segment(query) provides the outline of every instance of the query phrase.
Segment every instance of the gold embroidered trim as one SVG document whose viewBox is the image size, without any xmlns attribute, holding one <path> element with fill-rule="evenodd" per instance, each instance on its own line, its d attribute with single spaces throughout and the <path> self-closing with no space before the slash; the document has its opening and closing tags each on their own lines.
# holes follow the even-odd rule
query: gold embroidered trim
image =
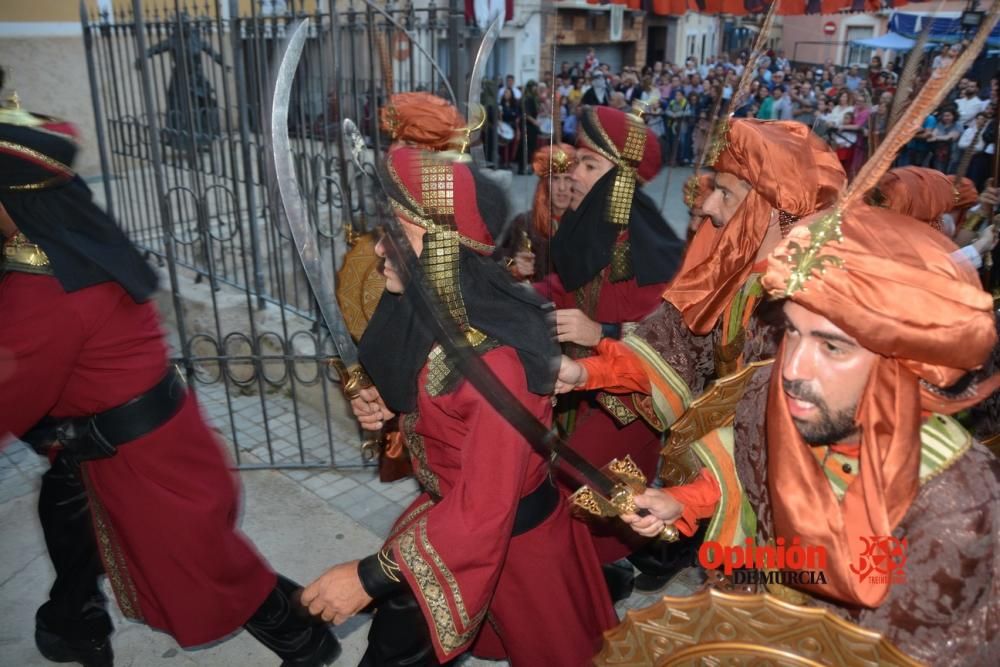
<svg viewBox="0 0 1000 667">
<path fill-rule="evenodd" d="M 403 563 L 412 574 L 418 589 L 413 592 L 423 599 L 430 614 L 434 633 L 446 654 L 450 654 L 464 647 L 474 638 L 487 614 L 487 608 L 483 608 L 470 620 L 467 614 L 456 580 L 432 546 L 426 535 L 427 517 L 423 517 L 399 536 L 397 546 Z M 451 594 L 451 600 L 459 614 L 462 626 L 460 627 L 451 611 L 448 593 L 439 579 L 444 580 Z M 440 579 L 429 562 L 424 558 L 418 545 L 418 538 L 421 547 L 428 553 L 440 572 Z"/>
<path fill-rule="evenodd" d="M 414 520 L 429 509 L 434 506 L 435 502 L 433 499 L 429 499 L 416 507 L 406 515 L 397 521 L 392 531 L 386 541 L 386 546 L 391 545 L 395 538 L 411 525 Z"/>
<path fill-rule="evenodd" d="M 406 442 L 406 446 L 412 458 L 418 465 L 414 466 L 414 474 L 417 480 L 426 491 L 437 498 L 441 497 L 439 480 L 429 467 L 423 438 L 415 432 L 415 425 L 419 418 L 419 412 L 414 411 L 404 416 L 402 423 L 402 429 Z"/>
<path fill-rule="evenodd" d="M 618 421 L 621 425 L 626 426 L 630 424 L 638 419 L 638 415 L 626 406 L 624 402 L 618 397 L 614 395 L 601 392 L 597 396 L 597 400 L 614 419 Z"/>
<path fill-rule="evenodd" d="M 144 620 L 138 598 L 137 590 L 129 573 L 128 568 L 113 526 L 102 503 L 93 491 L 85 467 L 81 467 L 80 473 L 87 494 L 94 525 L 98 549 L 105 571 L 124 617 L 140 622 Z"/>
<path fill-rule="evenodd" d="M 789 241 L 787 245 L 788 251 L 785 261 L 792 266 L 785 290 L 784 296 L 788 297 L 805 288 L 805 283 L 817 273 L 822 275 L 828 266 L 843 267 L 843 261 L 840 257 L 820 253 L 824 246 L 831 241 L 842 241 L 840 208 L 835 210 L 808 225 L 810 240 L 806 248 L 795 241 Z"/>
<path fill-rule="evenodd" d="M 16 153 L 18 153 L 32 160 L 40 163 L 52 170 L 60 173 L 65 177 L 73 178 L 74 174 L 73 170 L 68 166 L 40 152 L 23 145 L 17 143 L 4 140 L 0 140 L 0 150 Z M 23 186 L 14 186 L 17 187 L 25 187 Z"/>
<path fill-rule="evenodd" d="M 705 165 L 714 166 L 723 152 L 729 147 L 728 134 L 730 127 L 729 118 L 722 118 L 713 125 L 712 132 L 707 150 L 705 156 Z"/>
</svg>

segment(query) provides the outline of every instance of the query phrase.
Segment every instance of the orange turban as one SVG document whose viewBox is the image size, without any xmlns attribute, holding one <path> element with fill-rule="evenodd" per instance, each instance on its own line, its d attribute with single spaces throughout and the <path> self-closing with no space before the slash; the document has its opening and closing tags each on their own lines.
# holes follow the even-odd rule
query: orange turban
<svg viewBox="0 0 1000 667">
<path fill-rule="evenodd" d="M 730 173 L 749 183 L 753 189 L 721 230 L 710 224 L 701 225 L 686 253 L 680 272 L 664 293 L 664 298 L 679 309 L 686 323 L 695 333 L 703 335 L 712 330 L 724 309 L 748 277 L 775 210 L 797 219 L 831 205 L 846 182 L 846 176 L 835 153 L 805 125 L 795 122 L 742 119 L 731 121 L 725 136 L 724 146 L 713 164 L 716 171 Z"/>
<path fill-rule="evenodd" d="M 552 146 L 545 146 L 537 150 L 533 159 L 532 166 L 533 172 L 539 176 L 539 182 L 536 188 L 532 211 L 534 228 L 543 238 L 548 239 L 552 233 L 551 223 L 552 219 L 550 204 L 549 182 L 548 178 L 552 174 L 566 174 L 571 173 L 577 162 L 576 157 L 576 150 L 570 145 L 563 143 L 559 143 Z"/>
<path fill-rule="evenodd" d="M 978 202 L 978 193 L 971 179 L 963 177 L 956 184 L 954 178 L 934 169 L 910 166 L 889 170 L 879 181 L 876 187 L 868 193 L 866 200 L 872 205 L 885 208 L 917 219 L 929 223 L 933 226 L 938 225 L 942 215 L 950 211 L 958 209 L 963 212 Z"/>
<path fill-rule="evenodd" d="M 393 141 L 414 145 L 430 150 L 441 151 L 458 146 L 463 138 L 466 124 L 456 108 L 440 97 L 424 92 L 410 92 L 391 95 L 389 104 L 380 111 L 381 128 L 389 133 Z"/>
<path fill-rule="evenodd" d="M 975 272 L 949 258 L 956 245 L 918 220 L 858 203 L 837 214 L 827 210 L 800 222 L 771 256 L 762 284 L 772 296 L 784 296 L 789 285 L 814 271 L 788 298 L 832 322 L 865 348 L 879 355 L 858 405 L 856 420 L 861 430 L 860 471 L 839 503 L 823 473 L 795 426 L 782 397 L 782 356 L 779 351 L 768 398 L 767 433 L 769 487 L 776 537 L 799 537 L 805 545 L 823 546 L 827 551 L 828 583 L 809 586 L 814 592 L 852 604 L 873 607 L 883 602 L 891 585 L 860 580 L 850 569 L 864 551 L 863 537 L 889 536 L 908 510 L 919 489 L 920 429 L 926 412 L 952 413 L 979 402 L 1000 384 L 1000 374 L 953 395 L 942 389 L 953 386 L 966 372 L 980 367 L 998 343 L 991 296 L 981 288 Z M 824 234 L 830 239 L 824 245 L 810 243 Z M 811 270 L 800 258 L 812 253 Z M 840 241 L 832 230 L 839 216 Z"/>
</svg>

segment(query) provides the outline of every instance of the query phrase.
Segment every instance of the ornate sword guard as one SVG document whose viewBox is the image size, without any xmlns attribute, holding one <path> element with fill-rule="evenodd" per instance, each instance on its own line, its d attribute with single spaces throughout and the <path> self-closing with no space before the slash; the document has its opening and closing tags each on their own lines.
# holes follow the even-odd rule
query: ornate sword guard
<svg viewBox="0 0 1000 667">
<path fill-rule="evenodd" d="M 353 400 L 359 397 L 361 390 L 372 386 L 372 382 L 363 369 L 359 364 L 354 364 L 349 367 L 345 366 L 339 358 L 335 357 L 330 359 L 328 363 L 336 370 L 341 380 L 343 393 L 349 400 Z"/>
<path fill-rule="evenodd" d="M 638 510 L 634 500 L 634 495 L 643 493 L 648 485 L 644 474 L 628 455 L 623 459 L 614 459 L 601 470 L 608 476 L 617 480 L 613 493 L 607 498 L 595 492 L 588 486 L 583 486 L 570 496 L 571 503 L 585 512 L 598 517 L 615 517 L 625 513 L 633 513 Z M 672 525 L 666 525 L 660 537 L 667 541 L 675 541 L 679 536 L 677 529 Z"/>
</svg>

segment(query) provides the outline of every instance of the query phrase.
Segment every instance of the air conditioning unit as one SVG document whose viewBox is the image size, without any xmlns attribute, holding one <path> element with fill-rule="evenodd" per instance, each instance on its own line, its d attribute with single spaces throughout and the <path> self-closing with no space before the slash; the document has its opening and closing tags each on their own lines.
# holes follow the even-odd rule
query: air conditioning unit
<svg viewBox="0 0 1000 667">
<path fill-rule="evenodd" d="M 622 37 L 624 21 L 624 15 L 625 5 L 613 4 L 610 7 L 609 35 L 610 40 L 614 42 L 621 41 Z"/>
</svg>

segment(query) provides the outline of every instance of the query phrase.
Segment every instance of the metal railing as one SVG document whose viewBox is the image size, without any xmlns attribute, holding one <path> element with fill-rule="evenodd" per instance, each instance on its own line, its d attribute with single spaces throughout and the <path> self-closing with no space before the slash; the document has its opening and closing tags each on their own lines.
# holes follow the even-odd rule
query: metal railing
<svg viewBox="0 0 1000 667">
<path fill-rule="evenodd" d="M 446 59 L 456 22 L 433 2 L 425 9 L 387 5 L 384 16 L 362 1 L 255 3 L 242 15 L 238 0 L 137 0 L 106 13 L 81 3 L 81 13 L 107 206 L 129 235 L 169 275 L 177 362 L 184 367 L 195 389 L 224 401 L 228 417 L 225 437 L 232 443 L 239 466 L 354 465 L 361 459 L 337 460 L 336 453 L 343 429 L 336 422 L 340 389 L 325 360 L 335 352 L 318 321 L 315 305 L 265 172 L 270 149 L 268 116 L 271 74 L 288 29 L 302 17 L 311 21 L 308 43 L 297 71 L 289 117 L 294 162 L 321 252 L 337 268 L 352 234 L 368 231 L 363 178 L 347 159 L 339 130 L 341 119 L 352 117 L 376 151 L 387 141 L 378 130 L 379 112 L 390 92 L 443 89 L 441 78 L 413 41 L 434 57 Z M 264 427 L 255 448 L 248 447 L 236 413 L 258 407 Z M 273 433 L 271 414 L 293 414 L 295 452 L 287 453 L 289 436 Z M 245 455 L 252 448 L 256 462 Z"/>
</svg>

